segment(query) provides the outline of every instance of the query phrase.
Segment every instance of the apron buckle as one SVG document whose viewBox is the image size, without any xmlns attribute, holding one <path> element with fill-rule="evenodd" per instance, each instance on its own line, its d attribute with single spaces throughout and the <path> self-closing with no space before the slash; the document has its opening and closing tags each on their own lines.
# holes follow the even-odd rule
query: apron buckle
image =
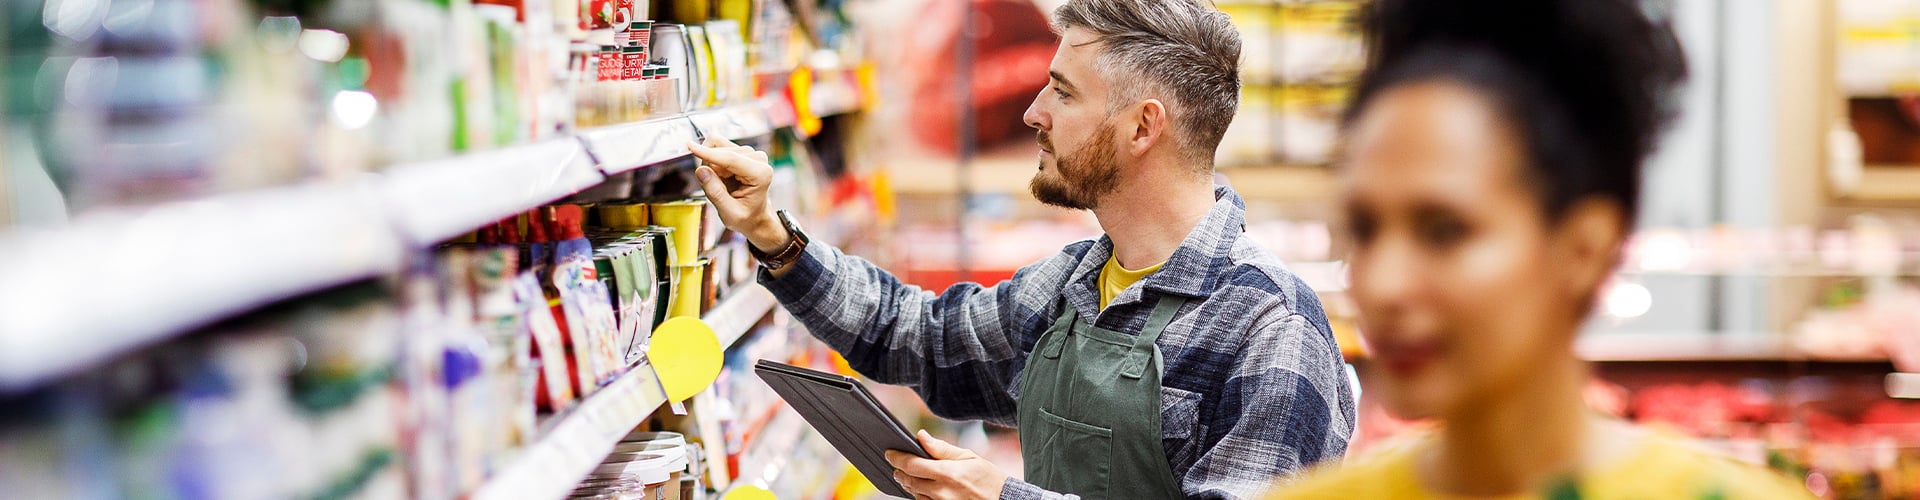
<svg viewBox="0 0 1920 500">
<path fill-rule="evenodd" d="M 1122 368 L 1121 375 L 1129 379 L 1138 379 L 1142 378 L 1151 355 L 1150 353 L 1136 350 L 1127 357 Z"/>
</svg>

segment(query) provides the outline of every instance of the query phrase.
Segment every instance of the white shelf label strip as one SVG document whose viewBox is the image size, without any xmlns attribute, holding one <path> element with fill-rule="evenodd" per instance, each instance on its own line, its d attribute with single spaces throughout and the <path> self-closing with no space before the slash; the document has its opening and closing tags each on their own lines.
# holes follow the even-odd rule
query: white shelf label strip
<svg viewBox="0 0 1920 500">
<path fill-rule="evenodd" d="M 674 117 L 633 124 L 585 131 L 581 136 L 586 146 L 600 162 L 602 171 L 609 175 L 633 170 L 643 166 L 690 154 L 685 144 L 696 139 L 696 133 L 691 122 L 682 117 Z"/>
</svg>

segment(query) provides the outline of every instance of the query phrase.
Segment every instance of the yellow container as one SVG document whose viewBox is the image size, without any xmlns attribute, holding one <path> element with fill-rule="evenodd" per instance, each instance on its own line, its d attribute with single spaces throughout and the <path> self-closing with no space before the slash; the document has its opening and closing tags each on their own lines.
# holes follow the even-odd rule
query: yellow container
<svg viewBox="0 0 1920 500">
<path fill-rule="evenodd" d="M 689 199 L 650 205 L 654 224 L 673 228 L 672 241 L 675 253 L 675 261 L 671 263 L 676 266 L 696 265 L 700 250 L 700 244 L 703 233 L 702 229 L 707 205 L 705 200 Z"/>
<path fill-rule="evenodd" d="M 675 292 L 670 302 L 670 317 L 700 317 L 705 299 L 705 288 L 704 271 L 707 266 L 701 263 L 697 263 L 693 265 L 679 266 L 673 266 L 673 270 L 675 282 Z"/>
<path fill-rule="evenodd" d="M 630 204 L 613 204 L 601 205 L 597 207 L 602 224 L 613 229 L 627 231 L 637 230 L 648 225 L 648 205 L 639 203 Z"/>
</svg>

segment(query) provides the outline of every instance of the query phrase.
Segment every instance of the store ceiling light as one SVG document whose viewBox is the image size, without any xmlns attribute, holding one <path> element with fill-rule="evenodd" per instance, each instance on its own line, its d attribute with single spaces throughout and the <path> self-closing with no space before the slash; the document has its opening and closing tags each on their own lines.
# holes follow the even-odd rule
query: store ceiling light
<svg viewBox="0 0 1920 500">
<path fill-rule="evenodd" d="M 53 0 L 46 3 L 42 15 L 42 24 L 53 32 L 74 41 L 85 41 L 91 39 L 98 31 L 108 11 L 108 2 L 101 0 Z"/>
<path fill-rule="evenodd" d="M 1885 381 L 1886 390 L 1889 397 L 1907 399 L 1920 399 L 1920 373 L 1912 373 L 1894 372 L 1887 375 Z"/>
<path fill-rule="evenodd" d="M 307 29 L 302 31 L 297 43 L 299 50 L 305 55 L 313 59 L 324 62 L 338 62 L 345 56 L 349 49 L 350 44 L 347 36 L 341 33 L 329 30 L 317 29 Z"/>
<path fill-rule="evenodd" d="M 1604 304 L 1607 314 L 1618 319 L 1631 319 L 1645 315 L 1650 309 L 1652 301 L 1650 290 L 1641 284 L 1623 281 L 1616 281 L 1606 289 Z"/>
<path fill-rule="evenodd" d="M 1655 229 L 1647 232 L 1638 243 L 1638 257 L 1639 265 L 1643 270 L 1654 271 L 1679 271 L 1687 268 L 1692 252 L 1692 246 L 1686 234 L 1679 231 L 1667 229 Z"/>
<path fill-rule="evenodd" d="M 333 117 L 340 126 L 349 130 L 362 128 L 371 122 L 378 110 L 378 101 L 370 92 L 347 90 L 336 93 L 332 101 L 332 107 Z"/>
</svg>

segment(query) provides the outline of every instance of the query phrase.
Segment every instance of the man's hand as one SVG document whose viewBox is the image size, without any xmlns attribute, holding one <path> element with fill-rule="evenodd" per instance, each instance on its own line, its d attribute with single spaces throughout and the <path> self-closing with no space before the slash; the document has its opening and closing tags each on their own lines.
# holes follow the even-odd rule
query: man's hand
<svg viewBox="0 0 1920 500">
<path fill-rule="evenodd" d="M 934 459 L 926 459 L 900 451 L 888 451 L 885 456 L 895 470 L 893 477 L 918 499 L 950 500 L 955 499 L 998 499 L 1008 476 L 991 463 L 971 451 L 935 438 L 923 430 L 918 435 L 921 444 Z"/>
<path fill-rule="evenodd" d="M 706 164 L 696 169 L 696 176 L 726 226 L 746 236 L 751 244 L 764 253 L 776 253 L 786 247 L 791 236 L 768 205 L 767 194 L 774 172 L 765 153 L 721 139 L 709 137 L 706 144 L 688 143 L 691 153 Z"/>
</svg>

